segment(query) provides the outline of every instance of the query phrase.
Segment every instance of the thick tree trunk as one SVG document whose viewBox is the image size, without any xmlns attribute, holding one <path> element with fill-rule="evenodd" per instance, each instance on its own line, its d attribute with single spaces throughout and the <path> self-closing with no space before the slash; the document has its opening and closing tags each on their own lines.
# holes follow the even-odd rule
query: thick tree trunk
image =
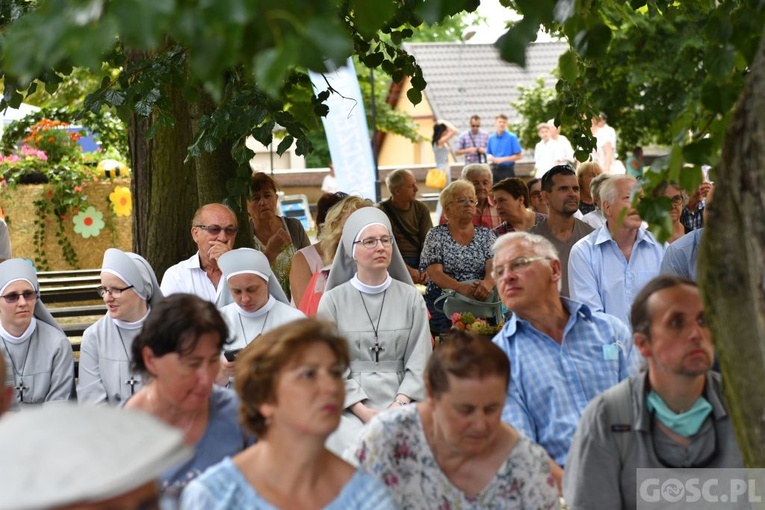
<svg viewBox="0 0 765 510">
<path fill-rule="evenodd" d="M 187 102 L 178 89 L 168 91 L 171 101 L 171 114 L 175 120 L 175 126 L 171 128 L 163 127 L 159 128 L 152 139 L 147 139 L 146 135 L 152 121 L 134 116 L 129 123 L 129 135 L 133 175 L 132 184 L 135 211 L 134 220 L 134 251 L 144 256 L 151 264 L 159 280 L 168 267 L 190 256 L 196 249 L 190 235 L 191 220 L 198 205 L 197 186 L 194 163 L 184 164 L 187 148 L 192 142 L 191 121 Z"/>
<path fill-rule="evenodd" d="M 748 467 L 765 467 L 765 399 L 762 394 L 765 383 L 765 36 L 762 37 L 758 53 L 728 128 L 716 185 L 714 200 L 710 207 L 700 254 L 699 276 L 710 323 L 724 375 L 728 407 L 736 429 L 737 438 Z"/>
<path fill-rule="evenodd" d="M 222 202 L 231 207 L 237 215 L 239 227 L 239 232 L 236 239 L 236 246 L 252 247 L 252 233 L 249 227 L 249 221 L 244 200 L 245 197 L 230 197 L 226 185 L 227 181 L 236 176 L 238 164 L 233 158 L 231 152 L 233 141 L 226 141 L 218 146 L 216 150 L 211 153 L 202 151 L 200 157 L 195 161 L 197 170 L 196 178 L 200 205 L 217 202 Z M 215 109 L 215 104 L 208 94 L 200 94 L 200 99 L 190 107 L 193 131 L 197 132 L 197 124 L 202 115 L 211 114 Z"/>
</svg>

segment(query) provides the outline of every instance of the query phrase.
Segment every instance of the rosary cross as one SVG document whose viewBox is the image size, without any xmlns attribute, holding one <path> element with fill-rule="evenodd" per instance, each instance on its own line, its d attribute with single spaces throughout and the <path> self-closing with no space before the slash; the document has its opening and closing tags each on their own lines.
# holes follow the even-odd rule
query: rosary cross
<svg viewBox="0 0 765 510">
<path fill-rule="evenodd" d="M 379 363 L 379 353 L 385 349 L 378 342 L 376 338 L 375 343 L 375 345 L 369 348 L 370 351 L 374 352 L 375 356 L 375 363 Z"/>
<path fill-rule="evenodd" d="M 28 387 L 24 386 L 23 381 L 24 380 L 20 380 L 14 388 L 17 392 L 18 401 L 23 403 L 23 392 L 30 389 Z"/>
</svg>

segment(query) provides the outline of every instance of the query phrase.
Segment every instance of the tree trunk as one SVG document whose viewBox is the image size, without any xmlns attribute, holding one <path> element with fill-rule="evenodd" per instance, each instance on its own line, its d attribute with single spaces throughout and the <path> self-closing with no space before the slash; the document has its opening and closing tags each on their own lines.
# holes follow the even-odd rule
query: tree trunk
<svg viewBox="0 0 765 510">
<path fill-rule="evenodd" d="M 728 128 L 714 195 L 705 224 L 706 234 L 703 239 L 700 252 L 699 277 L 711 328 L 724 375 L 728 409 L 734 423 L 739 444 L 747 467 L 765 467 L 765 400 L 762 395 L 765 375 L 765 34 L 761 40 L 758 52 Z"/>
<path fill-rule="evenodd" d="M 178 89 L 168 90 L 175 125 L 171 128 L 160 126 L 152 139 L 147 139 L 146 135 L 153 121 L 138 117 L 134 115 L 129 124 L 129 134 L 132 169 L 133 173 L 132 186 L 135 211 L 134 220 L 134 251 L 144 256 L 150 262 L 160 282 L 166 269 L 193 254 L 196 248 L 190 235 L 191 220 L 198 205 L 197 186 L 194 163 L 184 164 L 187 148 L 192 142 L 191 121 L 187 102 Z"/>
<path fill-rule="evenodd" d="M 196 177 L 200 205 L 217 202 L 222 202 L 231 207 L 237 215 L 239 230 L 235 243 L 237 247 L 245 246 L 252 247 L 252 238 L 253 234 L 249 226 L 249 219 L 244 201 L 245 197 L 230 197 L 226 185 L 228 180 L 236 177 L 238 164 L 232 156 L 231 150 L 234 142 L 230 139 L 221 143 L 212 154 L 201 150 L 201 155 L 196 161 L 197 172 Z M 190 106 L 193 131 L 197 132 L 197 124 L 201 116 L 211 114 L 215 109 L 215 104 L 208 94 L 201 93 L 198 101 Z"/>
</svg>

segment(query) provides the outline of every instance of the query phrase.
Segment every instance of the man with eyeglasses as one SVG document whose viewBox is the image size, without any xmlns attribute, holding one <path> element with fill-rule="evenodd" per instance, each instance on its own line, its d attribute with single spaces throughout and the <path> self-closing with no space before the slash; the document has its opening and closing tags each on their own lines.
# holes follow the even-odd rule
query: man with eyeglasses
<svg viewBox="0 0 765 510">
<path fill-rule="evenodd" d="M 711 370 L 714 357 L 714 348 L 699 290 L 693 282 L 679 277 L 664 275 L 650 281 L 637 296 L 631 310 L 634 346 L 645 358 L 648 368 L 593 399 L 585 411 L 570 448 L 563 488 L 564 496 L 571 508 L 587 508 L 632 509 L 639 506 L 637 468 L 715 468 L 718 474 L 722 468 L 743 468 L 743 461 L 730 418 L 723 401 L 720 375 Z M 749 508 L 749 505 L 734 505 L 729 508 Z M 659 474 L 653 470 L 651 478 Z"/>
<path fill-rule="evenodd" d="M 459 137 L 456 155 L 464 155 L 465 159 L 465 164 L 486 163 L 486 149 L 489 137 L 488 133 L 480 129 L 481 125 L 481 118 L 477 115 L 473 115 L 469 120 L 470 128 Z"/>
<path fill-rule="evenodd" d="M 554 462 L 553 474 L 560 484 L 561 470 L 566 464 L 567 453 L 578 423 L 587 404 L 591 399 L 636 371 L 637 361 L 630 339 L 629 329 L 617 319 L 605 314 L 592 311 L 587 306 L 559 296 L 562 273 L 561 263 L 555 249 L 546 238 L 524 232 L 512 232 L 499 237 L 494 244 L 494 258 L 493 275 L 502 301 L 513 314 L 492 341 L 508 354 L 512 373 L 502 419 L 542 446 Z"/>
<path fill-rule="evenodd" d="M 216 203 L 203 206 L 197 210 L 192 221 L 191 234 L 199 250 L 191 257 L 167 269 L 164 275 L 160 287 L 164 296 L 176 293 L 186 293 L 193 294 L 213 303 L 217 301 L 222 274 L 217 263 L 219 257 L 233 248 L 237 230 L 237 219 L 233 211 L 225 205 Z"/>
</svg>

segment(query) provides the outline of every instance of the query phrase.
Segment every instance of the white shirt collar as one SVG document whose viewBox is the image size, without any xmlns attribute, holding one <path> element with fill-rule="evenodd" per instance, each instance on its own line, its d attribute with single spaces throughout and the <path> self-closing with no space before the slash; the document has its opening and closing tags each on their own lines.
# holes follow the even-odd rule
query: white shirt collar
<svg viewBox="0 0 765 510">
<path fill-rule="evenodd" d="M 368 285 L 362 282 L 358 278 L 358 273 L 356 273 L 350 281 L 351 285 L 358 290 L 363 293 L 370 294 L 378 294 L 383 292 L 389 288 L 392 282 L 391 275 L 386 273 L 386 279 L 382 284 L 375 286 Z"/>
</svg>

